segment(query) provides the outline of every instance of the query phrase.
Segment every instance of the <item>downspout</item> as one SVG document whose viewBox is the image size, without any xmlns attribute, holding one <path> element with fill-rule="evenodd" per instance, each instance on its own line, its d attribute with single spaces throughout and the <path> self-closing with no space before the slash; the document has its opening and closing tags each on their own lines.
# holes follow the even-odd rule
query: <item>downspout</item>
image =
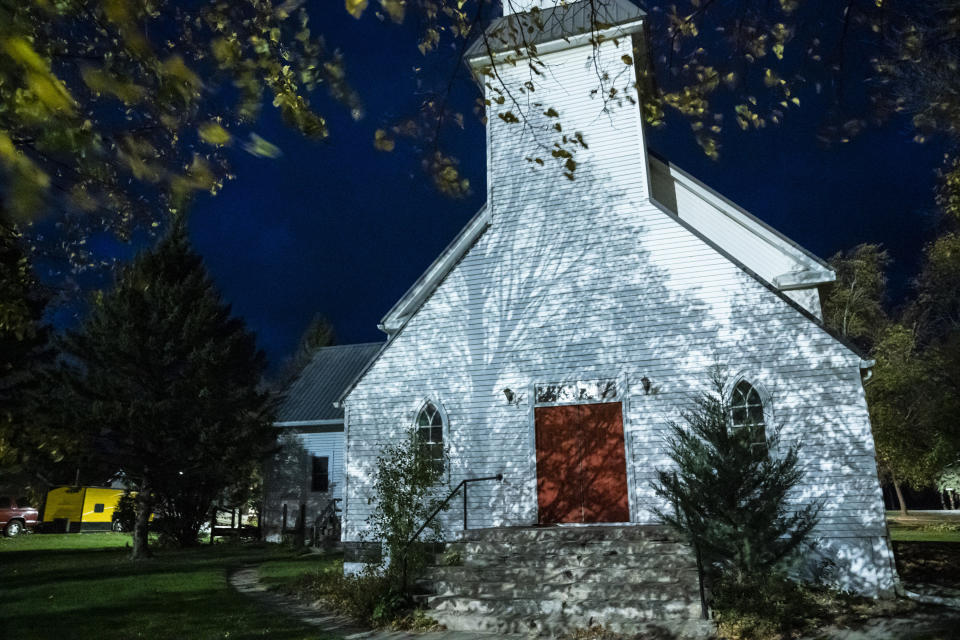
<svg viewBox="0 0 960 640">
<path fill-rule="evenodd" d="M 872 359 L 869 360 L 865 359 L 861 359 L 859 365 L 861 372 L 861 382 L 865 385 L 872 379 L 873 373 L 873 368 L 876 364 L 876 361 Z"/>
</svg>

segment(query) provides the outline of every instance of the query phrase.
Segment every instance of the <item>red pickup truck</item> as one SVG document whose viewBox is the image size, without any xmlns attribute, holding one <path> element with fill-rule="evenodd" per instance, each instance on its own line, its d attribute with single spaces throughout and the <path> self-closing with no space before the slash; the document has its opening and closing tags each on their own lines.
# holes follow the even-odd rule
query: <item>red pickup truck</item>
<svg viewBox="0 0 960 640">
<path fill-rule="evenodd" d="M 34 529 L 39 524 L 39 513 L 37 509 L 30 506 L 29 500 L 25 497 L 13 498 L 6 496 L 0 496 L 0 526 L 7 537 L 15 537 L 27 529 Z"/>
</svg>

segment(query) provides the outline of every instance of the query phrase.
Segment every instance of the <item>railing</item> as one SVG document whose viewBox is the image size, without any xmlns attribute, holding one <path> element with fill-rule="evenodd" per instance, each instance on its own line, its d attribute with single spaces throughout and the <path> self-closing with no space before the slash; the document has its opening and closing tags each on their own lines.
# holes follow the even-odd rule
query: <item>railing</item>
<svg viewBox="0 0 960 640">
<path fill-rule="evenodd" d="M 457 485 L 431 514 L 407 543 L 405 549 L 409 548 L 432 521 L 449 503 L 452 498 L 463 487 L 463 529 L 468 530 L 467 511 L 467 488 L 469 483 L 494 480 L 499 481 L 503 480 L 503 474 L 498 474 L 495 476 L 465 479 Z"/>
<path fill-rule="evenodd" d="M 210 544 L 214 544 L 215 537 L 232 537 L 236 538 L 247 537 L 260 538 L 260 517 L 257 526 L 243 524 L 242 510 L 237 508 L 227 509 L 218 506 L 214 506 L 211 511 L 210 526 L 210 536 L 209 540 Z M 218 521 L 217 514 L 221 512 L 229 512 L 231 517 L 230 527 L 218 526 Z"/>
<path fill-rule="evenodd" d="M 499 482 L 503 480 L 503 474 L 497 474 L 496 476 L 492 476 L 477 478 L 470 478 L 462 480 L 446 497 L 434 510 L 417 531 L 404 546 L 402 560 L 403 566 L 402 575 L 404 589 L 406 589 L 407 579 L 407 558 L 410 547 L 415 543 L 421 534 L 439 513 L 446 508 L 452 498 L 463 488 L 463 529 L 468 530 L 468 522 L 467 518 L 468 514 L 467 498 L 468 496 L 467 487 L 471 483 L 495 480 Z"/>
<path fill-rule="evenodd" d="M 336 505 L 342 500 L 339 498 L 335 498 L 330 500 L 322 511 L 315 517 L 311 538 L 311 542 L 314 547 L 319 546 L 321 537 L 327 538 L 326 529 L 331 519 L 335 518 L 339 510 Z"/>
</svg>

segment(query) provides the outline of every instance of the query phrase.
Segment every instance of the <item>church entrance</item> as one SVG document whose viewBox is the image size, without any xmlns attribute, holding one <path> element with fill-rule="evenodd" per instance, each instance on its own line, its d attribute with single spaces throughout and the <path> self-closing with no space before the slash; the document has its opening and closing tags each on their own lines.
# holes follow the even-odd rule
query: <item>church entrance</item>
<svg viewBox="0 0 960 640">
<path fill-rule="evenodd" d="M 621 402 L 604 402 L 535 407 L 535 437 L 536 441 L 539 524 L 629 522 L 628 488 Z"/>
</svg>

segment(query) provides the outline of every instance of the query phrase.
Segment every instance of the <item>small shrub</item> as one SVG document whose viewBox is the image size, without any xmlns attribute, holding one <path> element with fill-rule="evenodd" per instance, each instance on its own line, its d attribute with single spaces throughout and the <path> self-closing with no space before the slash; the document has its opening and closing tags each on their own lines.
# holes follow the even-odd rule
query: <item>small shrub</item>
<svg viewBox="0 0 960 640">
<path fill-rule="evenodd" d="M 417 429 L 410 429 L 401 441 L 382 447 L 374 475 L 374 487 L 373 510 L 368 519 L 370 539 L 383 543 L 386 551 L 385 562 L 377 570 L 388 577 L 394 593 L 409 606 L 412 582 L 426 567 L 431 549 L 443 539 L 440 521 L 427 519 L 442 502 L 436 495 L 445 476 L 444 470 L 449 464 L 443 451 L 443 464 L 438 466 L 433 445 L 423 443 Z M 408 544 L 424 523 L 429 523 L 418 537 L 418 544 Z"/>
<path fill-rule="evenodd" d="M 410 610 L 407 600 L 394 589 L 390 579 L 385 575 L 372 570 L 349 576 L 344 575 L 341 562 L 330 567 L 306 574 L 291 584 L 290 591 L 302 598 L 321 602 L 331 608 L 373 628 L 401 628 L 415 630 L 426 630 L 436 624 L 423 614 Z"/>
</svg>

